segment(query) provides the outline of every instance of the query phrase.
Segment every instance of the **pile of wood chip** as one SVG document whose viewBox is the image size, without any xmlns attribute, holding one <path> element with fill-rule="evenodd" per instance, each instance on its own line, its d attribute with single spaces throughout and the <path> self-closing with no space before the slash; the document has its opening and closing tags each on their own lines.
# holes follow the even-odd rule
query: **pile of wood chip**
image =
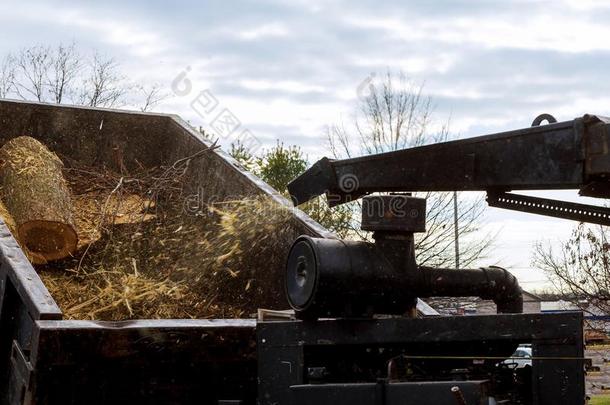
<svg viewBox="0 0 610 405">
<path fill-rule="evenodd" d="M 186 212 L 185 207 L 185 184 L 191 160 L 201 158 L 205 153 L 200 153 L 171 165 L 128 175 L 97 168 L 74 165 L 63 170 L 74 206 L 74 221 L 78 237 L 78 247 L 71 257 L 34 266 L 67 319 L 118 320 L 136 319 L 221 318 L 247 317 L 256 312 L 257 306 L 264 306 L 267 283 L 262 276 L 273 260 L 281 260 L 276 248 L 285 241 L 290 215 L 288 210 L 266 197 L 255 197 L 234 201 L 217 202 L 204 205 L 196 212 Z"/>
</svg>

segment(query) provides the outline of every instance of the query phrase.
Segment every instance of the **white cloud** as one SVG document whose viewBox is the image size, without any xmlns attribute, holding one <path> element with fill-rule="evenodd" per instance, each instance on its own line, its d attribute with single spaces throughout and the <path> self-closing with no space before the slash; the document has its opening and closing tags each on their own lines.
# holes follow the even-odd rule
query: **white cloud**
<svg viewBox="0 0 610 405">
<path fill-rule="evenodd" d="M 317 85 L 294 81 L 286 80 L 272 81 L 274 80 L 258 80 L 247 79 L 239 81 L 240 85 L 247 89 L 254 90 L 278 90 L 290 93 L 300 94 L 312 92 L 324 92 L 324 87 Z"/>
<path fill-rule="evenodd" d="M 115 15 L 101 12 L 97 9 L 88 9 L 81 5 L 76 7 L 72 5 L 68 7 L 57 4 L 53 5 L 40 2 L 16 5 L 14 1 L 0 5 L 0 15 L 10 16 L 12 22 L 19 20 L 19 24 L 33 26 L 44 25 L 47 29 L 49 25 L 56 26 L 56 30 L 63 43 L 80 38 L 79 33 L 85 33 L 97 37 L 100 43 L 112 46 L 136 57 L 146 57 L 161 55 L 169 49 L 169 44 L 158 28 L 126 16 L 119 18 Z M 54 42 L 49 38 L 39 38 L 39 43 Z M 62 33 L 71 33 L 63 36 Z"/>
<path fill-rule="evenodd" d="M 375 69 L 384 69 L 389 66 L 395 69 L 401 69 L 407 74 L 429 74 L 433 72 L 440 73 L 447 73 L 454 66 L 456 59 L 455 54 L 444 52 L 434 52 L 432 53 L 406 56 L 396 55 L 381 55 L 373 57 L 369 57 L 365 55 L 357 55 L 351 58 L 351 62 L 356 66 Z"/>
<path fill-rule="evenodd" d="M 148 57 L 156 55 L 161 55 L 169 49 L 169 45 L 158 31 L 151 28 L 140 26 L 132 21 L 106 17 L 78 10 L 64 10 L 55 18 L 56 23 L 73 29 L 78 28 L 82 30 L 95 32 L 99 37 L 102 43 L 106 43 L 116 47 L 122 48 L 132 55 L 139 57 Z"/>
<path fill-rule="evenodd" d="M 605 0 L 564 0 L 563 3 L 572 8 L 578 10 L 590 11 L 602 9 L 606 10 L 610 9 L 610 4 Z"/>
<path fill-rule="evenodd" d="M 610 42 L 606 40 L 610 35 L 610 26 L 585 19 L 578 19 L 564 11 L 560 13 L 527 15 L 519 13 L 515 15 L 501 15 L 492 19 L 469 17 L 452 18 L 451 16 L 435 19 L 407 20 L 390 17 L 350 17 L 345 21 L 361 29 L 375 29 L 386 33 L 388 37 L 405 41 L 437 41 L 457 46 L 467 45 L 491 48 L 511 48 L 537 50 L 558 50 L 564 52 L 585 52 L 597 50 L 610 50 Z"/>
<path fill-rule="evenodd" d="M 272 23 L 268 24 L 260 25 L 250 29 L 240 31 L 236 31 L 234 35 L 243 40 L 250 41 L 276 37 L 283 37 L 287 36 L 290 32 L 284 24 L 276 23 Z"/>
</svg>

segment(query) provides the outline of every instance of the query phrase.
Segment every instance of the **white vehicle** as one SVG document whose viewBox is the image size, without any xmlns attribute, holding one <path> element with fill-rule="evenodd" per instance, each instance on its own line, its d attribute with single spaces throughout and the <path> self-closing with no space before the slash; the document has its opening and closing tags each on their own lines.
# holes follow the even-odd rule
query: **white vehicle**
<svg viewBox="0 0 610 405">
<path fill-rule="evenodd" d="M 532 366 L 532 350 L 531 346 L 527 345 L 520 345 L 513 354 L 510 358 L 506 359 L 503 363 L 509 365 L 514 365 L 515 369 L 523 368 L 527 366 Z"/>
</svg>

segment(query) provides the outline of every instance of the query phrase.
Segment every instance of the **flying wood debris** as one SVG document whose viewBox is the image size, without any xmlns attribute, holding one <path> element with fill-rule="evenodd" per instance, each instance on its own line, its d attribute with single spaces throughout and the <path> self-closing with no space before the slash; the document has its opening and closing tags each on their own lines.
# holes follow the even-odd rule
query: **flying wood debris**
<svg viewBox="0 0 610 405">
<path fill-rule="evenodd" d="M 66 319 L 121 320 L 143 318 L 225 318 L 244 317 L 256 312 L 257 307 L 265 304 L 264 283 L 259 277 L 273 260 L 284 260 L 274 250 L 282 241 L 290 216 L 288 210 L 266 197 L 256 196 L 238 200 L 211 202 L 196 213 L 185 212 L 185 176 L 192 160 L 203 156 L 211 147 L 167 166 L 128 175 L 75 164 L 63 169 L 74 208 L 74 221 L 79 240 L 77 250 L 68 258 L 35 267 Z M 11 214 L 0 212 L 10 228 Z"/>
<path fill-rule="evenodd" d="M 75 196 L 79 234 L 91 241 L 72 258 L 57 266 L 44 266 L 39 269 L 41 277 L 68 318 L 79 319 L 190 318 L 224 318 L 243 317 L 255 312 L 262 299 L 264 286 L 259 284 L 258 275 L 273 258 L 275 241 L 280 241 L 290 216 L 287 210 L 265 197 L 210 203 L 203 212 L 193 214 L 185 212 L 183 175 L 188 168 L 188 161 L 183 161 L 178 165 L 163 167 L 133 177 L 122 177 L 115 173 L 98 173 L 89 169 L 70 169 L 65 172 Z"/>
</svg>

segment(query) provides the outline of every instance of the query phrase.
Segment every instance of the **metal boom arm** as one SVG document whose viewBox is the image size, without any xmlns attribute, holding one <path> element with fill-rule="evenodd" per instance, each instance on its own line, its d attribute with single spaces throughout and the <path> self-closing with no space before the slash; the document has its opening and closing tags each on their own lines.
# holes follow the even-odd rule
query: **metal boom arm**
<svg viewBox="0 0 610 405">
<path fill-rule="evenodd" d="M 595 197 L 610 198 L 610 119 L 591 114 L 574 120 L 477 137 L 429 145 L 362 157 L 342 160 L 322 159 L 288 185 L 288 189 L 296 206 L 326 192 L 330 206 L 354 200 L 364 195 L 375 192 L 424 191 L 487 191 L 490 205 L 595 223 L 610 224 L 610 210 L 599 207 L 544 199 L 545 203 L 537 201 L 535 197 L 510 205 L 507 201 L 525 197 L 504 193 L 511 190 L 578 189 L 581 195 Z"/>
</svg>

